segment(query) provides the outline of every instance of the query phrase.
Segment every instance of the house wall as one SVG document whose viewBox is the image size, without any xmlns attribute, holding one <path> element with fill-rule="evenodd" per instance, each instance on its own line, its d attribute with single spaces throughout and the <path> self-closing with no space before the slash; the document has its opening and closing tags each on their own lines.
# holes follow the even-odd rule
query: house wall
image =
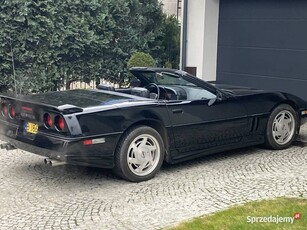
<svg viewBox="0 0 307 230">
<path fill-rule="evenodd" d="M 205 80 L 210 81 L 216 81 L 216 71 L 217 49 L 218 30 L 219 8 L 219 0 L 189 0 L 188 3 L 187 26 L 187 31 L 186 52 L 187 50 L 186 59 L 186 67 L 197 67 L 197 76 Z"/>
<path fill-rule="evenodd" d="M 161 0 L 161 1 L 163 4 L 163 9 L 166 14 L 171 15 L 177 15 L 177 0 Z"/>
<path fill-rule="evenodd" d="M 220 83 L 244 86 L 269 90 L 288 92 L 307 100 L 307 66 L 306 62 L 307 58 L 307 1 L 297 0 L 254 0 L 250 1 L 242 0 L 220 0 L 220 7 L 219 37 L 218 54 L 217 81 Z"/>
<path fill-rule="evenodd" d="M 202 73 L 204 62 L 204 56 L 203 52 L 204 48 L 204 40 L 205 18 L 205 0 L 188 0 L 187 13 L 188 11 L 187 20 L 187 29 L 186 52 L 186 67 L 197 67 L 197 76 L 201 76 L 204 74 Z"/>
</svg>

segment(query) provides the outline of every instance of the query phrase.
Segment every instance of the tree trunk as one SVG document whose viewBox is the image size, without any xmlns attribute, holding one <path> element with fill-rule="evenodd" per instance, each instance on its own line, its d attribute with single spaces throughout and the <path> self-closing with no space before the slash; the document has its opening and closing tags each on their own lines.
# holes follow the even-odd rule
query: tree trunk
<svg viewBox="0 0 307 230">
<path fill-rule="evenodd" d="M 71 82 L 73 81 L 66 81 L 66 90 L 70 90 Z"/>
<path fill-rule="evenodd" d="M 52 91 L 58 91 L 58 81 L 54 80 L 56 81 L 53 81 L 53 84 Z"/>
</svg>

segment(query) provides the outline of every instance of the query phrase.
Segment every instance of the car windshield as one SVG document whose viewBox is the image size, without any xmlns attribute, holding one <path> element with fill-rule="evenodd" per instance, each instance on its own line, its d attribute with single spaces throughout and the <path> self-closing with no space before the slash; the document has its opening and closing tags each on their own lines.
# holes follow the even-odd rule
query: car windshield
<svg viewBox="0 0 307 230">
<path fill-rule="evenodd" d="M 196 88 L 196 85 L 182 78 L 182 76 L 178 74 L 174 73 L 158 72 L 159 73 L 153 72 L 144 72 L 143 71 L 142 76 L 148 80 L 146 81 L 152 82 L 150 83 L 155 83 L 159 85 L 171 86 L 172 85 L 191 86 L 195 86 Z"/>
<path fill-rule="evenodd" d="M 216 95 L 203 85 L 201 83 L 197 84 L 196 78 L 186 73 L 182 74 L 180 72 L 160 71 L 137 71 L 135 75 L 141 82 L 141 86 L 145 87 L 151 83 L 154 83 L 160 86 L 160 98 L 166 98 L 174 100 L 196 100 L 211 99 L 216 98 Z"/>
</svg>

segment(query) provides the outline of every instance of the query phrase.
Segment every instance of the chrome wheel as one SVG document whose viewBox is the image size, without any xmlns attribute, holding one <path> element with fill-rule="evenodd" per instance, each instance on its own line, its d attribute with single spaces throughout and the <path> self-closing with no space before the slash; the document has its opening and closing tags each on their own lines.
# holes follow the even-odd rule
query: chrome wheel
<svg viewBox="0 0 307 230">
<path fill-rule="evenodd" d="M 161 155 L 159 143 L 156 138 L 151 135 L 147 134 L 141 134 L 134 139 L 129 146 L 128 151 L 127 157 L 127 161 L 130 171 L 134 174 L 138 176 L 146 176 L 153 172 L 159 163 Z"/>
<path fill-rule="evenodd" d="M 284 145 L 291 141 L 293 136 L 295 133 L 295 128 L 296 124 L 295 119 L 293 115 L 290 111 L 286 110 L 281 110 L 275 117 L 272 126 L 272 131 L 273 137 L 276 143 L 280 145 Z"/>
</svg>

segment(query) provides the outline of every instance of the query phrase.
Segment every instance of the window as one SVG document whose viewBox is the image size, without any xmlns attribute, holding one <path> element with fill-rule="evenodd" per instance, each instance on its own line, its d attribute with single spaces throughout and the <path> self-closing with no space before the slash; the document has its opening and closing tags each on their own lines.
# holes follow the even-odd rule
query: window
<svg viewBox="0 0 307 230">
<path fill-rule="evenodd" d="M 153 83 L 155 83 L 159 85 L 167 85 L 165 86 L 174 85 L 183 85 L 192 86 L 196 86 L 196 85 L 183 79 L 181 75 L 170 73 L 160 72 L 162 73 L 149 72 L 145 72 L 141 74 L 149 81 Z"/>
<path fill-rule="evenodd" d="M 140 77 L 147 80 L 146 82 L 154 83 L 160 86 L 162 90 L 164 85 L 165 88 L 171 88 L 176 94 L 176 96 L 179 101 L 181 97 L 182 100 L 203 100 L 212 99 L 216 98 L 216 95 L 202 85 L 196 82 L 191 80 L 191 81 L 180 74 L 176 73 L 168 72 L 151 72 L 145 71 L 140 73 Z"/>
</svg>

